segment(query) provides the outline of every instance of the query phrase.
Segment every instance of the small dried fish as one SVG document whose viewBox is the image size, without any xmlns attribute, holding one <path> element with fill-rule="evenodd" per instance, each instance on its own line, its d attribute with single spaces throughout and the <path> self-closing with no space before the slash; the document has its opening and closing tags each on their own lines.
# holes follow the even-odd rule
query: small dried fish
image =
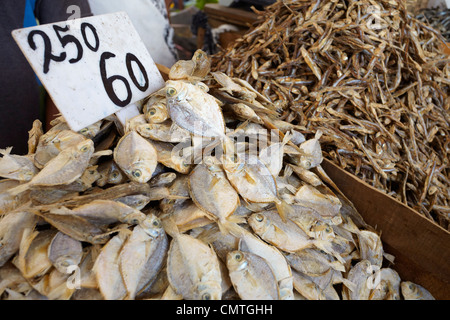
<svg viewBox="0 0 450 320">
<path fill-rule="evenodd" d="M 25 156 L 11 155 L 12 146 L 5 150 L 0 150 L 0 152 L 3 156 L 0 160 L 0 177 L 12 179 L 24 182 L 29 181 L 37 174 L 38 170 L 35 166 L 33 161 L 33 157 Z"/>
<path fill-rule="evenodd" d="M 234 288 L 242 300 L 279 300 L 279 293 L 277 281 L 269 264 L 264 259 L 257 255 L 249 252 L 236 251 L 232 251 L 227 254 L 227 267 L 229 271 L 229 275 Z"/>
<path fill-rule="evenodd" d="M 17 195 L 30 187 L 43 186 L 67 185 L 73 182 L 81 176 L 89 165 L 89 161 L 93 154 L 94 150 L 94 146 L 92 140 L 86 140 L 73 147 L 61 151 L 56 157 L 49 161 L 41 171 L 33 177 L 31 181 L 9 190 L 8 192 L 13 195 Z"/>
<path fill-rule="evenodd" d="M 180 233 L 176 230 L 176 226 L 169 226 L 170 232 L 167 227 L 165 229 L 173 238 L 170 245 L 167 262 L 167 272 L 170 285 L 176 293 L 181 295 L 184 299 L 191 300 L 214 300 L 221 299 L 222 291 L 221 284 L 222 280 L 219 261 L 215 251 L 203 242 L 189 235 Z"/>
<path fill-rule="evenodd" d="M 59 271 L 63 273 L 67 273 L 67 268 L 71 266 L 77 266 L 80 264 L 83 254 L 82 243 L 59 231 L 53 238 L 48 248 L 48 257 L 51 262 L 55 268 Z"/>
<path fill-rule="evenodd" d="M 38 145 L 37 145 L 34 157 L 34 162 L 36 167 L 41 169 L 52 159 L 58 155 L 61 151 L 78 144 L 86 140 L 86 137 L 80 134 L 67 129 L 60 131 L 54 127 L 40 137 Z"/>
<path fill-rule="evenodd" d="M 243 222 L 239 218 L 232 221 L 230 216 L 233 214 L 239 204 L 239 195 L 227 179 L 225 173 L 221 167 L 217 159 L 213 157 L 206 157 L 201 164 L 196 165 L 194 169 L 189 176 L 189 191 L 192 199 L 207 215 L 211 219 L 216 221 L 223 232 L 229 232 L 232 228 L 231 223 Z"/>
<path fill-rule="evenodd" d="M 106 300 L 112 300 L 123 299 L 127 294 L 127 290 L 123 281 L 120 270 L 119 257 L 121 251 L 128 237 L 128 232 L 123 231 L 112 238 L 104 245 L 94 264 L 93 268 L 97 281 L 100 292 Z"/>
<path fill-rule="evenodd" d="M 279 198 L 277 188 L 276 181 L 268 167 L 255 155 L 246 154 L 242 159 L 237 156 L 230 159 L 224 158 L 223 167 L 228 179 L 233 186 L 239 193 L 239 195 L 249 202 L 266 203 L 275 203 L 278 211 L 283 220 L 285 219 L 287 211 L 289 213 L 289 206 L 286 202 Z M 232 160 L 237 158 L 237 162 Z"/>
<path fill-rule="evenodd" d="M 36 218 L 33 214 L 26 211 L 18 210 L 9 213 L 0 220 L 0 267 L 4 265 L 10 258 L 18 252 L 22 238 L 22 236 L 25 230 L 34 228 L 37 222 Z"/>
<path fill-rule="evenodd" d="M 278 284 L 279 292 L 279 296 L 281 300 L 293 300 L 293 282 L 291 269 L 286 260 L 280 251 L 274 247 L 267 244 L 255 236 L 250 232 L 242 228 L 240 228 L 237 235 L 240 239 L 239 250 L 241 251 L 250 252 L 263 258 L 269 264 L 273 271 Z"/>
<path fill-rule="evenodd" d="M 142 183 L 148 182 L 151 178 L 156 168 L 157 162 L 157 153 L 154 147 L 149 142 L 134 131 L 131 131 L 123 136 L 117 144 L 114 150 L 114 161 L 131 180 Z"/>
<path fill-rule="evenodd" d="M 154 280 L 163 266 L 166 256 L 168 248 L 168 239 L 160 221 L 156 216 L 149 214 L 140 224 L 134 227 L 132 234 L 128 237 L 119 254 L 120 270 L 128 295 L 127 299 L 135 299 L 136 295 Z"/>
<path fill-rule="evenodd" d="M 23 233 L 20 245 L 19 253 L 13 260 L 13 262 L 25 278 L 32 281 L 45 275 L 52 267 L 52 263 L 48 256 L 48 249 L 52 240 L 56 233 L 56 230 L 49 230 L 37 231 L 27 227 Z"/>
</svg>

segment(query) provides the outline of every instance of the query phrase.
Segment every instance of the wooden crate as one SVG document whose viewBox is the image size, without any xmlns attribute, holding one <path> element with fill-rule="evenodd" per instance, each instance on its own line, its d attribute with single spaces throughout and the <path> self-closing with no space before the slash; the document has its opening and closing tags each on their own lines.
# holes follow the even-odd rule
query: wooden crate
<svg viewBox="0 0 450 320">
<path fill-rule="evenodd" d="M 354 205 L 366 222 L 377 230 L 381 232 L 381 239 L 386 252 L 395 256 L 394 268 L 399 274 L 402 280 L 412 281 L 425 287 L 438 300 L 450 300 L 450 232 L 429 220 L 411 208 L 371 186 L 360 179 L 337 166 L 326 158 L 321 165 L 336 185 Z"/>
</svg>

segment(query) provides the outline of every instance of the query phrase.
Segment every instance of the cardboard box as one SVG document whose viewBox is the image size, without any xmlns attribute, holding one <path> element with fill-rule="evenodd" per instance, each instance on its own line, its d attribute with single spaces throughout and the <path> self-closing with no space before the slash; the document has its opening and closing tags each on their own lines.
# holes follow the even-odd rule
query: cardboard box
<svg viewBox="0 0 450 320">
<path fill-rule="evenodd" d="M 398 272 L 402 280 L 412 281 L 425 287 L 438 300 L 450 300 L 450 232 L 429 220 L 411 208 L 371 186 L 355 176 L 347 172 L 325 158 L 322 167 L 340 190 L 354 205 L 366 222 L 377 230 L 381 232 L 381 238 L 385 252 L 394 255 L 395 259 L 393 268 Z"/>
</svg>

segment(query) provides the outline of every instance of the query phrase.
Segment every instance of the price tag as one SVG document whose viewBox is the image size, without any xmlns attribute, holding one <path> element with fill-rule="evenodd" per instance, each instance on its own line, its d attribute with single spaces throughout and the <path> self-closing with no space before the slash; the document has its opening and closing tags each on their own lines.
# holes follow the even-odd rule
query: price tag
<svg viewBox="0 0 450 320">
<path fill-rule="evenodd" d="M 48 92 L 56 106 L 68 123 L 72 130 L 77 131 L 106 117 L 119 111 L 126 112 L 127 107 L 143 99 L 152 93 L 164 87 L 165 83 L 157 67 L 130 20 L 125 12 L 114 13 L 14 30 L 12 35 Z"/>
</svg>

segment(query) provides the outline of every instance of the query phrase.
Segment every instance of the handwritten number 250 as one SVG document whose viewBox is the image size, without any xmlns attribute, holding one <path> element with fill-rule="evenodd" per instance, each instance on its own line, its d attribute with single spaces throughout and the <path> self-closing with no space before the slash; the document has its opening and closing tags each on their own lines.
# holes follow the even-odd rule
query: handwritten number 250
<svg viewBox="0 0 450 320">
<path fill-rule="evenodd" d="M 52 45 L 49 37 L 44 31 L 38 30 L 33 30 L 28 35 L 28 42 L 33 51 L 37 48 L 34 38 L 37 35 L 41 36 L 44 42 L 44 56 L 43 71 L 46 75 L 49 71 L 51 61 L 60 62 L 64 61 L 67 57 L 66 52 L 62 52 L 59 56 L 52 54 Z M 69 31 L 69 26 L 61 27 L 54 25 L 53 28 L 63 48 L 65 48 L 69 43 L 73 43 L 77 49 L 77 53 L 76 57 L 70 59 L 68 63 L 74 64 L 81 60 L 83 56 L 83 48 L 79 40 L 72 35 L 62 35 L 63 32 Z M 98 51 L 99 45 L 99 39 L 95 27 L 88 23 L 81 23 L 81 32 L 85 43 L 88 48 L 94 52 Z M 95 43 L 93 46 L 88 39 L 86 33 L 86 28 L 89 28 L 95 39 Z"/>
<path fill-rule="evenodd" d="M 132 94 L 131 88 L 129 83 L 125 77 L 118 75 L 108 77 L 106 71 L 106 60 L 117 56 L 110 52 L 103 52 L 100 58 L 100 72 L 103 84 L 106 92 L 111 101 L 116 105 L 120 107 L 125 107 L 131 102 Z M 51 61 L 60 62 L 64 61 L 67 57 L 67 52 L 62 52 L 59 56 L 52 54 L 52 46 L 50 38 L 44 31 L 38 30 L 33 30 L 28 35 L 28 43 L 33 50 L 38 49 L 34 40 L 34 36 L 40 36 L 44 42 L 44 56 L 43 71 L 46 75 L 49 71 Z M 128 73 L 133 83 L 140 91 L 145 92 L 149 86 L 149 78 L 143 65 L 135 55 L 127 52 L 126 59 L 126 65 Z M 71 43 L 75 45 L 77 49 L 76 56 L 70 59 L 68 63 L 75 64 L 83 58 L 83 47 L 79 40 L 74 36 L 69 34 L 65 35 L 63 33 L 69 31 L 69 26 L 61 27 L 54 24 L 53 28 L 62 47 L 64 48 Z M 84 43 L 88 49 L 94 52 L 99 51 L 100 41 L 96 30 L 93 25 L 85 22 L 81 24 L 81 32 Z M 125 86 L 127 93 L 126 98 L 122 100 L 117 96 L 112 85 L 116 81 L 121 81 Z M 141 85 L 134 72 L 132 65 L 133 61 L 138 66 L 141 74 L 144 78 L 144 84 Z M 91 43 L 86 33 L 89 28 L 95 42 Z"/>
</svg>

